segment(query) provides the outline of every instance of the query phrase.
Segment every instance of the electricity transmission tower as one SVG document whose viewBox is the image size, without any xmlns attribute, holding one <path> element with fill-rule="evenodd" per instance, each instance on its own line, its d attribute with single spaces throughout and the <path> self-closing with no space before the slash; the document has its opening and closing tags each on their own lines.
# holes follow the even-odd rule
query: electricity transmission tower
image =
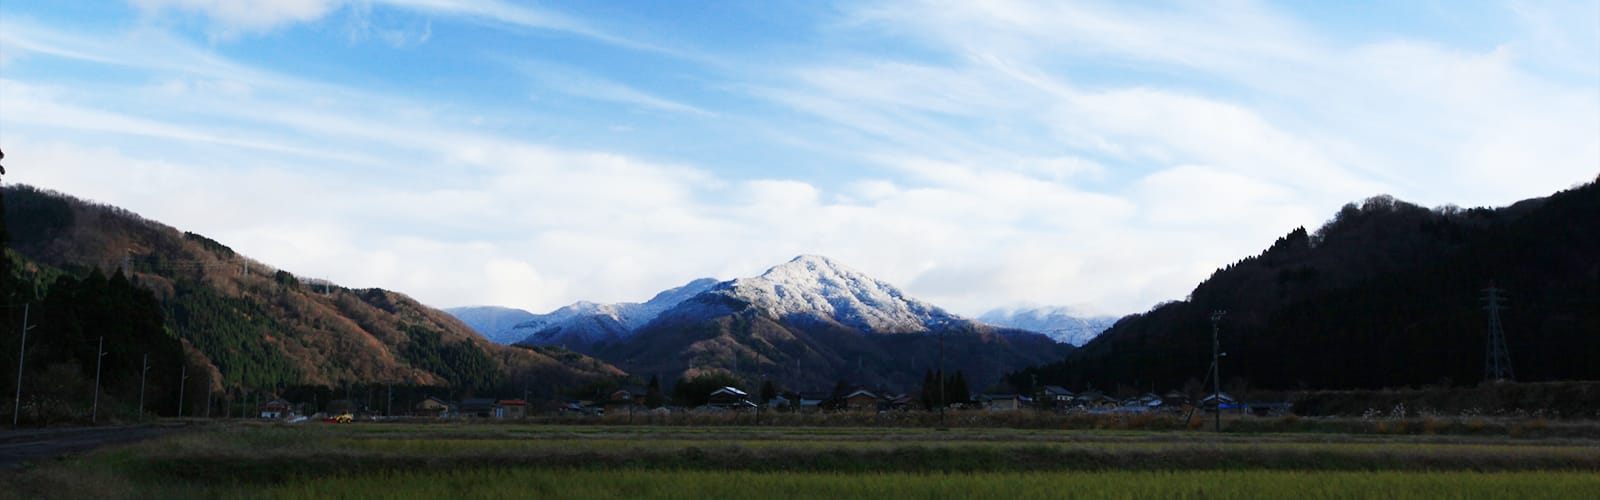
<svg viewBox="0 0 1600 500">
<path fill-rule="evenodd" d="M 1483 298 L 1489 319 L 1484 377 L 1485 382 L 1510 381 L 1515 381 L 1514 372 L 1506 345 L 1505 338 L 1500 319 L 1500 312 L 1504 307 L 1501 303 L 1503 290 L 1492 285 L 1485 289 Z"/>
<path fill-rule="evenodd" d="M 1222 310 L 1214 310 L 1210 317 L 1213 328 L 1213 357 L 1210 374 L 1213 382 L 1215 404 L 1217 405 L 1214 423 L 1214 432 L 1220 432 L 1220 419 L 1222 412 L 1222 393 L 1220 389 L 1220 358 L 1223 354 L 1220 350 L 1220 329 L 1219 324 L 1226 312 Z"/>
</svg>

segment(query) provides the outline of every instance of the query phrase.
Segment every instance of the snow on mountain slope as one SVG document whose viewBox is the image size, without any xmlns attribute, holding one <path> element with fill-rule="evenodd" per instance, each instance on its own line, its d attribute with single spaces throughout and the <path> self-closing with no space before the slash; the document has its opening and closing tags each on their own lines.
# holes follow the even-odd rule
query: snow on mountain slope
<svg viewBox="0 0 1600 500">
<path fill-rule="evenodd" d="M 499 344 L 508 344 L 521 339 L 519 338 L 503 338 L 498 335 L 518 324 L 532 319 L 537 315 L 521 309 L 494 306 L 452 307 L 444 310 L 489 340 Z"/>
<path fill-rule="evenodd" d="M 535 315 L 495 336 L 508 339 L 507 343 L 521 343 L 541 345 L 565 345 L 577 349 L 596 342 L 624 338 L 665 311 L 719 283 L 716 279 L 701 278 L 679 287 L 663 291 L 644 303 L 626 303 L 604 304 L 582 301 L 561 308 L 546 314 Z"/>
<path fill-rule="evenodd" d="M 978 320 L 988 324 L 1044 333 L 1059 342 L 1082 346 L 1113 325 L 1120 318 L 1108 316 L 1080 317 L 1069 308 L 1061 307 L 995 309 L 981 315 Z"/>
<path fill-rule="evenodd" d="M 590 354 L 635 373 L 658 373 L 686 377 L 715 370 L 739 374 L 765 373 L 788 387 L 825 387 L 843 380 L 902 391 L 915 391 L 929 368 L 942 360 L 982 388 L 1000 380 L 1004 375 L 1026 367 L 1057 361 L 1072 349 L 1040 333 L 987 325 L 949 313 L 931 304 L 912 298 L 893 286 L 822 257 L 803 255 L 754 277 L 723 282 L 665 312 L 623 341 L 597 345 Z"/>
<path fill-rule="evenodd" d="M 805 317 L 835 321 L 863 332 L 884 333 L 906 333 L 925 332 L 950 324 L 967 321 L 931 304 L 907 296 L 898 288 L 820 256 L 802 255 L 787 263 L 771 268 L 759 277 L 739 279 L 721 284 L 711 291 L 746 301 L 775 318 Z"/>
</svg>

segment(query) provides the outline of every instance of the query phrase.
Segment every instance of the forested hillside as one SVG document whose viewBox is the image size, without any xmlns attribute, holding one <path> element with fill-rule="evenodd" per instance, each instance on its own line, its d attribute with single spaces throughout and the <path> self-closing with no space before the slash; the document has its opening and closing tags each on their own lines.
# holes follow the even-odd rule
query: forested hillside
<svg viewBox="0 0 1600 500">
<path fill-rule="evenodd" d="M 137 378 L 136 354 L 147 349 L 172 359 L 187 345 L 191 353 L 190 384 L 224 393 L 302 385 L 333 387 L 356 384 L 387 384 L 445 387 L 464 393 L 523 393 L 524 387 L 545 390 L 621 374 L 615 368 L 587 357 L 559 360 L 537 351 L 496 345 L 481 338 L 452 316 L 419 304 L 403 295 L 380 289 L 351 289 L 324 282 L 306 283 L 292 274 L 246 258 L 221 243 L 198 234 L 181 232 L 125 211 L 23 186 L 4 187 L 5 228 L 11 237 L 7 250 L 8 310 L 11 316 L 21 316 L 16 304 L 31 303 L 37 329 L 30 332 L 28 358 L 34 381 L 51 366 L 77 361 L 77 365 L 56 370 L 92 370 L 93 341 L 103 333 L 107 342 L 106 371 L 121 379 Z M 14 359 L 16 319 L 8 319 L 5 352 Z M 152 380 L 159 370 L 179 370 L 171 360 L 152 355 Z"/>
<path fill-rule="evenodd" d="M 695 316 L 667 316 L 649 325 L 627 342 L 598 345 L 596 355 L 636 373 L 688 378 L 710 373 L 733 373 L 753 387 L 758 380 L 772 380 L 784 388 L 800 390 L 822 390 L 841 381 L 895 391 L 913 392 L 919 389 L 923 375 L 940 365 L 940 346 L 942 341 L 946 373 L 963 373 L 975 390 L 982 390 L 1016 368 L 1055 359 L 1072 348 L 1037 333 L 991 327 L 974 322 L 956 323 L 928 333 L 887 334 L 864 332 L 831 322 L 798 318 L 778 319 L 733 298 L 707 295 L 689 301 L 723 300 L 724 310 L 708 306 Z"/>
<path fill-rule="evenodd" d="M 1296 228 L 1263 252 L 1220 270 L 1195 288 L 1187 300 L 1159 305 L 1146 313 L 1129 316 L 1061 362 L 1012 375 L 1015 384 L 1033 380 L 1076 387 L 1162 389 L 1200 381 L 1211 361 L 1212 311 L 1227 310 L 1220 323 L 1224 388 L 1369 388 L 1441 384 L 1477 384 L 1484 375 L 1487 317 L 1481 295 L 1492 283 L 1509 297 L 1502 319 L 1516 378 L 1521 381 L 1600 380 L 1600 288 L 1600 187 L 1590 183 L 1545 198 L 1528 200 L 1501 209 L 1445 207 L 1431 210 L 1382 196 L 1346 206 L 1315 234 Z"/>
</svg>

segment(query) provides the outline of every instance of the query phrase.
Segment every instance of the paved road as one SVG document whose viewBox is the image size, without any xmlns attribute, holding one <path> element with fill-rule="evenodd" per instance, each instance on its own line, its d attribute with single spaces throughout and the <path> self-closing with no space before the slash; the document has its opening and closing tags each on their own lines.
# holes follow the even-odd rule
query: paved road
<svg viewBox="0 0 1600 500">
<path fill-rule="evenodd" d="M 35 462 L 68 454 L 84 452 L 107 445 L 131 442 L 151 438 L 182 429 L 181 426 L 145 426 L 114 426 L 17 430 L 13 431 L 0 431 L 0 469 L 20 467 L 29 462 Z"/>
</svg>

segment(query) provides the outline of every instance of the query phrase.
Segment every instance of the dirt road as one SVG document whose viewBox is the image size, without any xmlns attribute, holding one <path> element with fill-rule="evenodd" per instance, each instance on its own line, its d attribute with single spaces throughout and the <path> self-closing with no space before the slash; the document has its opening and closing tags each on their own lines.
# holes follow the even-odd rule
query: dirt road
<svg viewBox="0 0 1600 500">
<path fill-rule="evenodd" d="M 11 431 L 0 431 L 0 468 L 13 468 L 20 467 L 29 462 L 36 462 L 64 455 L 87 451 L 107 445 L 124 443 L 147 439 L 180 430 L 183 426 L 164 426 L 144 425 L 38 429 L 30 429 Z"/>
</svg>

